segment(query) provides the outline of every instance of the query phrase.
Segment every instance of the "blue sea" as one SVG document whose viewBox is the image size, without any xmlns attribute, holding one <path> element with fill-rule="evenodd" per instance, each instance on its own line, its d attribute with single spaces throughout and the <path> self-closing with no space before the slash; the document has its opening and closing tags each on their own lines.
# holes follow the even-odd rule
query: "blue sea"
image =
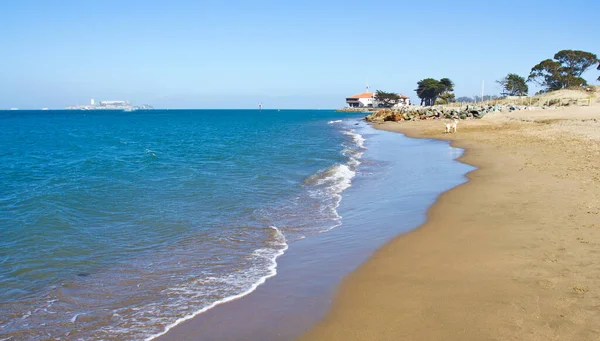
<svg viewBox="0 0 600 341">
<path fill-rule="evenodd" d="M 453 160 L 463 152 L 440 141 L 408 139 L 400 134 L 379 131 L 362 121 L 360 114 L 318 110 L 155 110 L 128 112 L 114 111 L 5 111 L 0 114 L 0 340 L 188 340 L 292 340 L 322 316 L 339 281 L 388 240 L 423 223 L 426 210 L 440 193 L 463 182 L 469 167 Z M 196 316 L 205 317 L 190 329 L 178 325 Z"/>
<path fill-rule="evenodd" d="M 217 304 L 245 295 L 276 273 L 276 261 L 291 242 L 329 231 L 342 223 L 337 210 L 344 190 L 350 186 L 364 150 L 362 137 L 354 131 L 357 115 L 321 110 L 302 111 L 298 110 L 155 110 L 134 112 L 98 111 L 0 111 L 0 289 L 0 339 L 21 340 L 59 339 L 63 340 L 148 339 L 181 319 L 197 314 Z"/>
</svg>

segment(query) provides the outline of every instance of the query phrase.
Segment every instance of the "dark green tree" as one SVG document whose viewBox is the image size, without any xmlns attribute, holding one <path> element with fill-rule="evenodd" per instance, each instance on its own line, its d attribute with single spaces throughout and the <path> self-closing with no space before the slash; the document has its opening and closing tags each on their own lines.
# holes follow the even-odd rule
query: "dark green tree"
<svg viewBox="0 0 600 341">
<path fill-rule="evenodd" d="M 431 78 L 425 78 L 427 79 L 420 80 L 417 84 L 418 86 L 416 90 L 415 90 L 418 96 L 421 100 L 421 105 L 430 106 L 434 104 L 438 98 L 446 89 L 446 85 L 435 79 Z"/>
<path fill-rule="evenodd" d="M 597 69 L 598 70 L 600 70 L 600 62 Z M 600 75 L 597 80 L 600 81 Z"/>
<path fill-rule="evenodd" d="M 374 99 L 380 103 L 385 107 L 391 107 L 398 103 L 400 97 L 398 94 L 391 92 L 385 92 L 377 89 Z"/>
<path fill-rule="evenodd" d="M 507 96 L 526 96 L 528 93 L 528 86 L 526 82 L 525 78 L 513 73 L 509 73 L 506 77 L 500 80 L 496 81 L 496 83 L 500 84 L 503 90 L 502 95 Z"/>
<path fill-rule="evenodd" d="M 436 102 L 434 103 L 439 104 L 446 104 L 456 102 L 455 95 L 454 93 L 447 92 L 445 93 L 440 94 Z"/>
<path fill-rule="evenodd" d="M 455 102 L 455 94 L 451 92 L 454 91 L 454 83 L 448 78 L 443 78 L 439 80 L 441 81 L 440 82 L 444 87 L 444 88 L 437 101 L 440 104 L 445 104 Z"/>
<path fill-rule="evenodd" d="M 541 62 L 532 68 L 527 81 L 533 81 L 544 87 L 546 91 L 550 91 L 562 89 L 570 87 L 582 87 L 587 85 L 587 82 L 580 76 L 592 66 L 600 62 L 597 56 L 593 53 L 576 50 L 562 50 L 554 55 L 554 60 L 548 59 Z"/>
<path fill-rule="evenodd" d="M 439 81 L 443 86 L 444 84 L 444 91 L 445 93 L 454 91 L 454 83 L 448 78 L 443 78 Z"/>
<path fill-rule="evenodd" d="M 560 62 L 566 68 L 567 72 L 577 77 L 581 77 L 582 74 L 588 69 L 600 61 L 597 56 L 598 55 L 588 52 L 581 51 L 575 50 L 563 50 L 554 55 L 554 59 Z"/>
</svg>

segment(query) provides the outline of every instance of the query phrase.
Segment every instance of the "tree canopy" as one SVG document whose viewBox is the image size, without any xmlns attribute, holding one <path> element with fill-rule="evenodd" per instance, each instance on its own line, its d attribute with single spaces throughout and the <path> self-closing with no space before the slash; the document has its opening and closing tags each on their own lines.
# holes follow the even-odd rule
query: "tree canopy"
<svg viewBox="0 0 600 341">
<path fill-rule="evenodd" d="M 446 103 L 454 100 L 454 94 L 452 93 L 454 84 L 450 79 L 446 78 L 442 78 L 441 80 L 437 80 L 432 78 L 425 78 L 427 79 L 420 80 L 417 84 L 418 86 L 416 90 L 418 96 L 421 100 L 421 105 L 429 106 L 434 105 L 439 98 L 443 99 Z"/>
<path fill-rule="evenodd" d="M 397 93 L 381 91 L 382 90 L 377 90 L 375 96 L 374 95 L 375 100 L 379 102 L 385 107 L 391 107 L 398 103 L 400 99 L 400 97 Z"/>
<path fill-rule="evenodd" d="M 546 91 L 550 91 L 562 89 L 570 87 L 579 87 L 586 86 L 587 82 L 580 76 L 588 69 L 600 61 L 595 54 L 588 52 L 576 50 L 562 50 L 554 55 L 554 60 L 548 59 L 541 62 L 532 68 L 527 81 L 533 81 L 544 87 Z"/>
<path fill-rule="evenodd" d="M 443 86 L 444 84 L 444 90 L 445 92 L 449 92 L 454 91 L 454 83 L 448 78 L 443 78 L 439 81 Z"/>
<path fill-rule="evenodd" d="M 598 70 L 600 70 L 600 61 L 597 69 Z M 600 81 L 600 75 L 597 80 Z"/>
<path fill-rule="evenodd" d="M 454 91 L 454 83 L 448 78 L 443 78 L 439 80 L 441 81 L 440 82 L 444 87 L 444 89 L 437 100 L 433 103 L 442 104 L 446 104 L 457 101 L 455 99 L 455 94 L 451 92 Z"/>
<path fill-rule="evenodd" d="M 507 96 L 526 96 L 528 93 L 528 86 L 526 82 L 525 78 L 513 73 L 509 73 L 507 76 L 500 80 L 496 81 L 496 83 L 500 84 L 503 90 L 502 95 Z"/>
</svg>

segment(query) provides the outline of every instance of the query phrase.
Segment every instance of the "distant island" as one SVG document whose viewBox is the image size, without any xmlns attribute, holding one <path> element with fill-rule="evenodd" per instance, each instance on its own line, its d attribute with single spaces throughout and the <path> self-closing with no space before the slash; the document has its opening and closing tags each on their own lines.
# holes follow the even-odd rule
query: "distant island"
<svg viewBox="0 0 600 341">
<path fill-rule="evenodd" d="M 96 103 L 94 99 L 90 99 L 90 104 L 82 105 L 71 105 L 66 107 L 67 110 L 121 110 L 126 111 L 145 110 L 149 110 L 154 109 L 151 105 L 144 104 L 137 106 L 133 106 L 130 102 L 126 101 L 119 100 L 115 101 L 101 101 Z"/>
</svg>

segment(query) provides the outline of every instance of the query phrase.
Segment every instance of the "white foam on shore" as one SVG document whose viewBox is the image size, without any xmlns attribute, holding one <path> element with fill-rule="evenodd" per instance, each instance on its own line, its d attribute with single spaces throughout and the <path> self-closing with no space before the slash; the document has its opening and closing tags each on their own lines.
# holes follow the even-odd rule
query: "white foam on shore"
<svg viewBox="0 0 600 341">
<path fill-rule="evenodd" d="M 311 193 L 315 196 L 327 196 L 333 199 L 332 205 L 323 207 L 322 209 L 327 210 L 335 222 L 332 226 L 319 231 L 318 233 L 324 233 L 332 230 L 342 225 L 341 221 L 342 217 L 337 211 L 342 199 L 342 192 L 352 186 L 352 179 L 356 176 L 356 171 L 352 170 L 348 165 L 335 165 L 323 173 L 330 174 L 317 181 L 317 185 L 325 185 L 325 189 L 318 189 Z"/>
<path fill-rule="evenodd" d="M 340 205 L 342 198 L 342 193 L 352 185 L 352 179 L 357 175 L 357 167 L 361 164 L 360 160 L 363 154 L 362 150 L 366 149 L 364 146 L 365 139 L 353 129 L 342 131 L 344 135 L 351 137 L 353 144 L 347 145 L 341 153 L 349 159 L 345 164 L 336 164 L 321 172 L 309 177 L 305 183 L 312 188 L 308 191 L 313 198 L 322 198 L 325 202 L 325 204 L 321 209 L 325 214 L 330 216 L 334 223 L 333 225 L 319 231 L 318 233 L 324 233 L 342 225 L 342 216 L 338 213 L 337 209 Z"/>
<path fill-rule="evenodd" d="M 341 217 L 337 211 L 342 199 L 342 193 L 352 185 L 352 180 L 357 174 L 356 168 L 361 164 L 360 160 L 363 154 L 365 139 L 353 129 L 341 132 L 351 138 L 352 143 L 344 148 L 342 154 L 348 158 L 345 164 L 336 164 L 308 178 L 305 183 L 310 187 L 309 191 L 310 195 L 325 201 L 320 210 L 332 220 L 333 224 L 317 232 L 318 234 L 327 232 L 342 225 Z M 268 261 L 267 273 L 260 278 L 248 288 L 240 293 L 222 298 L 190 314 L 185 316 L 166 326 L 162 332 L 147 337 L 145 341 L 153 340 L 168 333 L 172 329 L 178 325 L 222 304 L 239 299 L 253 292 L 268 279 L 277 274 L 277 260 L 279 256 L 283 255 L 288 248 L 288 244 L 284 235 L 277 227 L 271 226 L 275 233 L 273 246 L 279 246 L 279 249 L 270 247 L 258 249 L 253 252 L 254 257 L 262 258 Z M 331 124 L 343 123 L 342 119 L 327 122 Z M 294 240 L 300 240 L 307 237 L 303 235 Z"/>
<path fill-rule="evenodd" d="M 314 184 L 318 186 L 319 185 L 326 185 L 329 187 L 327 189 L 333 192 L 333 193 L 340 192 L 347 188 L 351 186 L 351 180 L 356 173 L 350 169 L 348 165 L 344 164 L 337 164 L 318 174 L 315 180 Z"/>
<path fill-rule="evenodd" d="M 353 140 L 359 148 L 363 149 L 365 148 L 364 145 L 365 139 L 361 136 L 363 135 L 358 134 L 353 130 L 349 130 L 351 131 L 345 131 L 344 134 L 352 137 Z"/>
<path fill-rule="evenodd" d="M 256 256 L 266 258 L 270 263 L 267 269 L 267 274 L 263 276 L 246 290 L 238 294 L 226 297 L 216 301 L 205 307 L 188 315 L 178 319 L 173 323 L 165 327 L 163 331 L 146 338 L 145 341 L 153 340 L 165 334 L 170 330 L 178 325 L 199 315 L 217 306 L 243 297 L 253 292 L 268 279 L 276 275 L 277 273 L 277 258 L 285 253 L 288 248 L 285 236 L 283 234 L 278 228 L 274 226 L 269 227 L 274 230 L 275 235 L 274 238 L 275 240 L 273 244 L 282 248 L 274 250 L 270 248 L 263 248 L 255 250 L 253 254 Z"/>
</svg>

